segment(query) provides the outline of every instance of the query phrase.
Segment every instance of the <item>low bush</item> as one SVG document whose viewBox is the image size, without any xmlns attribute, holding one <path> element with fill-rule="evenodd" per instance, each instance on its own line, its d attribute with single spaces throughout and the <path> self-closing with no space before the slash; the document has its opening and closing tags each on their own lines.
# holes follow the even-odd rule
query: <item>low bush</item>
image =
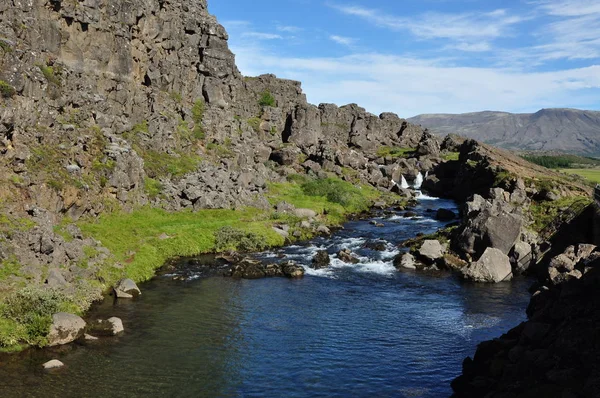
<svg viewBox="0 0 600 398">
<path fill-rule="evenodd" d="M 1 96 L 5 98 L 9 98 L 13 97 L 16 93 L 16 89 L 6 82 L 2 80 L 0 80 L 0 92 Z"/>
<path fill-rule="evenodd" d="M 229 250 L 236 250 L 244 252 L 248 252 L 257 251 L 265 249 L 264 240 L 255 233 L 242 231 L 242 230 L 227 226 L 222 228 L 215 232 L 215 252 L 223 252 Z"/>
<path fill-rule="evenodd" d="M 259 100 L 259 104 L 260 106 L 264 106 L 275 107 L 276 103 L 276 101 L 272 94 L 268 91 L 264 91 L 261 95 L 260 99 Z"/>
</svg>

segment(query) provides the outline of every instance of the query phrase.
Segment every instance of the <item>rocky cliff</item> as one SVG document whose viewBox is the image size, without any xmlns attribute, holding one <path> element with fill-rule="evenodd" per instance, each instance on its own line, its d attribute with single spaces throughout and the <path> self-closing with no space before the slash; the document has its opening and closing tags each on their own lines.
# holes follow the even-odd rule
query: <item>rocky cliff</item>
<svg viewBox="0 0 600 398">
<path fill-rule="evenodd" d="M 133 210 L 146 205 L 171 211 L 213 208 L 272 207 L 265 197 L 268 182 L 283 181 L 288 174 L 307 173 L 317 176 L 333 175 L 390 191 L 403 173 L 409 177 L 428 170 L 441 161 L 437 139 L 393 114 L 372 115 L 358 106 L 308 105 L 299 82 L 279 79 L 274 76 L 242 77 L 227 44 L 228 34 L 208 11 L 206 0 L 74 0 L 11 0 L 0 3 L 0 146 L 1 206 L 0 230 L 1 288 L 4 294 L 22 285 L 36 284 L 97 294 L 100 268 L 112 254 L 97 241 L 82 234 L 75 222 L 83 218 L 95 219 L 102 214 Z M 396 156 L 398 148 L 408 152 L 408 156 Z"/>
<path fill-rule="evenodd" d="M 421 125 L 435 133 L 444 134 L 455 133 L 487 143 L 510 149 L 524 151 L 557 151 L 596 156 L 600 154 L 600 142 L 597 137 L 600 132 L 600 112 L 571 109 L 544 109 L 532 114 L 514 114 L 503 112 L 480 112 L 461 114 L 431 114 L 419 115 L 409 119 L 410 122 Z"/>
</svg>

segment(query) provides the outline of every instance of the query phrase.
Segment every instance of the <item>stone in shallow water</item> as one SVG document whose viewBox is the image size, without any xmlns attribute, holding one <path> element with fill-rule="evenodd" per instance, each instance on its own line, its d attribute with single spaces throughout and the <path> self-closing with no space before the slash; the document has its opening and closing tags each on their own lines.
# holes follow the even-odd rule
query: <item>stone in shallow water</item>
<svg viewBox="0 0 600 398">
<path fill-rule="evenodd" d="M 118 298 L 130 298 L 141 295 L 141 291 L 133 280 L 129 279 L 122 279 L 115 285 L 114 289 L 115 293 Z"/>
<path fill-rule="evenodd" d="M 43 368 L 48 370 L 50 369 L 54 369 L 59 368 L 64 366 L 64 365 L 61 361 L 54 359 L 42 364 Z"/>
<path fill-rule="evenodd" d="M 57 313 L 52 316 L 52 323 L 48 337 L 48 345 L 51 346 L 61 345 L 71 343 L 82 335 L 86 326 L 86 322 L 79 316 L 72 314 L 61 312 L 62 313 Z"/>
</svg>

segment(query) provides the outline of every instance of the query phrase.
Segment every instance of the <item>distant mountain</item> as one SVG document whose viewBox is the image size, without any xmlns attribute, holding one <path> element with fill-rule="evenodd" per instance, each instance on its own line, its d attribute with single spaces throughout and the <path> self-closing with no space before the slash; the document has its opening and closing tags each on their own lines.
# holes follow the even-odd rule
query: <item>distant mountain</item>
<svg viewBox="0 0 600 398">
<path fill-rule="evenodd" d="M 516 114 L 489 111 L 460 114 L 423 114 L 408 119 L 409 122 L 421 125 L 434 133 L 441 134 L 454 133 L 508 149 L 534 151 L 559 151 L 571 153 L 590 155 L 600 155 L 600 111 L 590 111 L 571 109 L 544 109 L 532 114 Z"/>
</svg>

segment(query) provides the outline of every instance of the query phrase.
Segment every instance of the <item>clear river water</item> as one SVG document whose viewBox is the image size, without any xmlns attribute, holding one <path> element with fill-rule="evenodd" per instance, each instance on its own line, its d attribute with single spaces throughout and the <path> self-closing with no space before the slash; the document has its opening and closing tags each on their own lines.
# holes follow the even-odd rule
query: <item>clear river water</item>
<svg viewBox="0 0 600 398">
<path fill-rule="evenodd" d="M 452 201 L 422 197 L 416 209 L 417 218 L 403 218 L 403 212 L 381 214 L 375 219 L 385 227 L 376 227 L 367 220 L 352 221 L 330 238 L 319 239 L 255 256 L 273 262 L 283 255 L 307 266 L 307 275 L 299 280 L 284 279 L 236 280 L 215 276 L 206 257 L 181 260 L 176 267 L 141 285 L 143 295 L 135 300 L 114 302 L 109 299 L 91 311 L 89 318 L 121 317 L 126 329 L 124 334 L 96 342 L 78 343 L 54 349 L 30 350 L 20 355 L 0 356 L 0 397 L 371 397 L 447 397 L 451 395 L 450 381 L 460 374 L 463 358 L 473 354 L 478 343 L 497 336 L 524 320 L 530 281 L 518 278 L 511 282 L 492 285 L 467 284 L 449 273 L 398 272 L 392 265 L 393 257 L 403 250 L 396 245 L 419 232 L 430 233 L 445 225 L 433 219 L 437 208 L 456 208 Z M 332 267 L 317 272 L 308 268 L 312 257 L 320 248 L 336 254 L 342 248 L 349 248 L 360 256 L 360 264 L 344 264 L 333 256 Z M 44 372 L 40 364 L 55 357 L 67 365 L 58 371 Z M 364 247 L 366 241 L 384 238 L 386 251 L 374 251 Z"/>
</svg>

